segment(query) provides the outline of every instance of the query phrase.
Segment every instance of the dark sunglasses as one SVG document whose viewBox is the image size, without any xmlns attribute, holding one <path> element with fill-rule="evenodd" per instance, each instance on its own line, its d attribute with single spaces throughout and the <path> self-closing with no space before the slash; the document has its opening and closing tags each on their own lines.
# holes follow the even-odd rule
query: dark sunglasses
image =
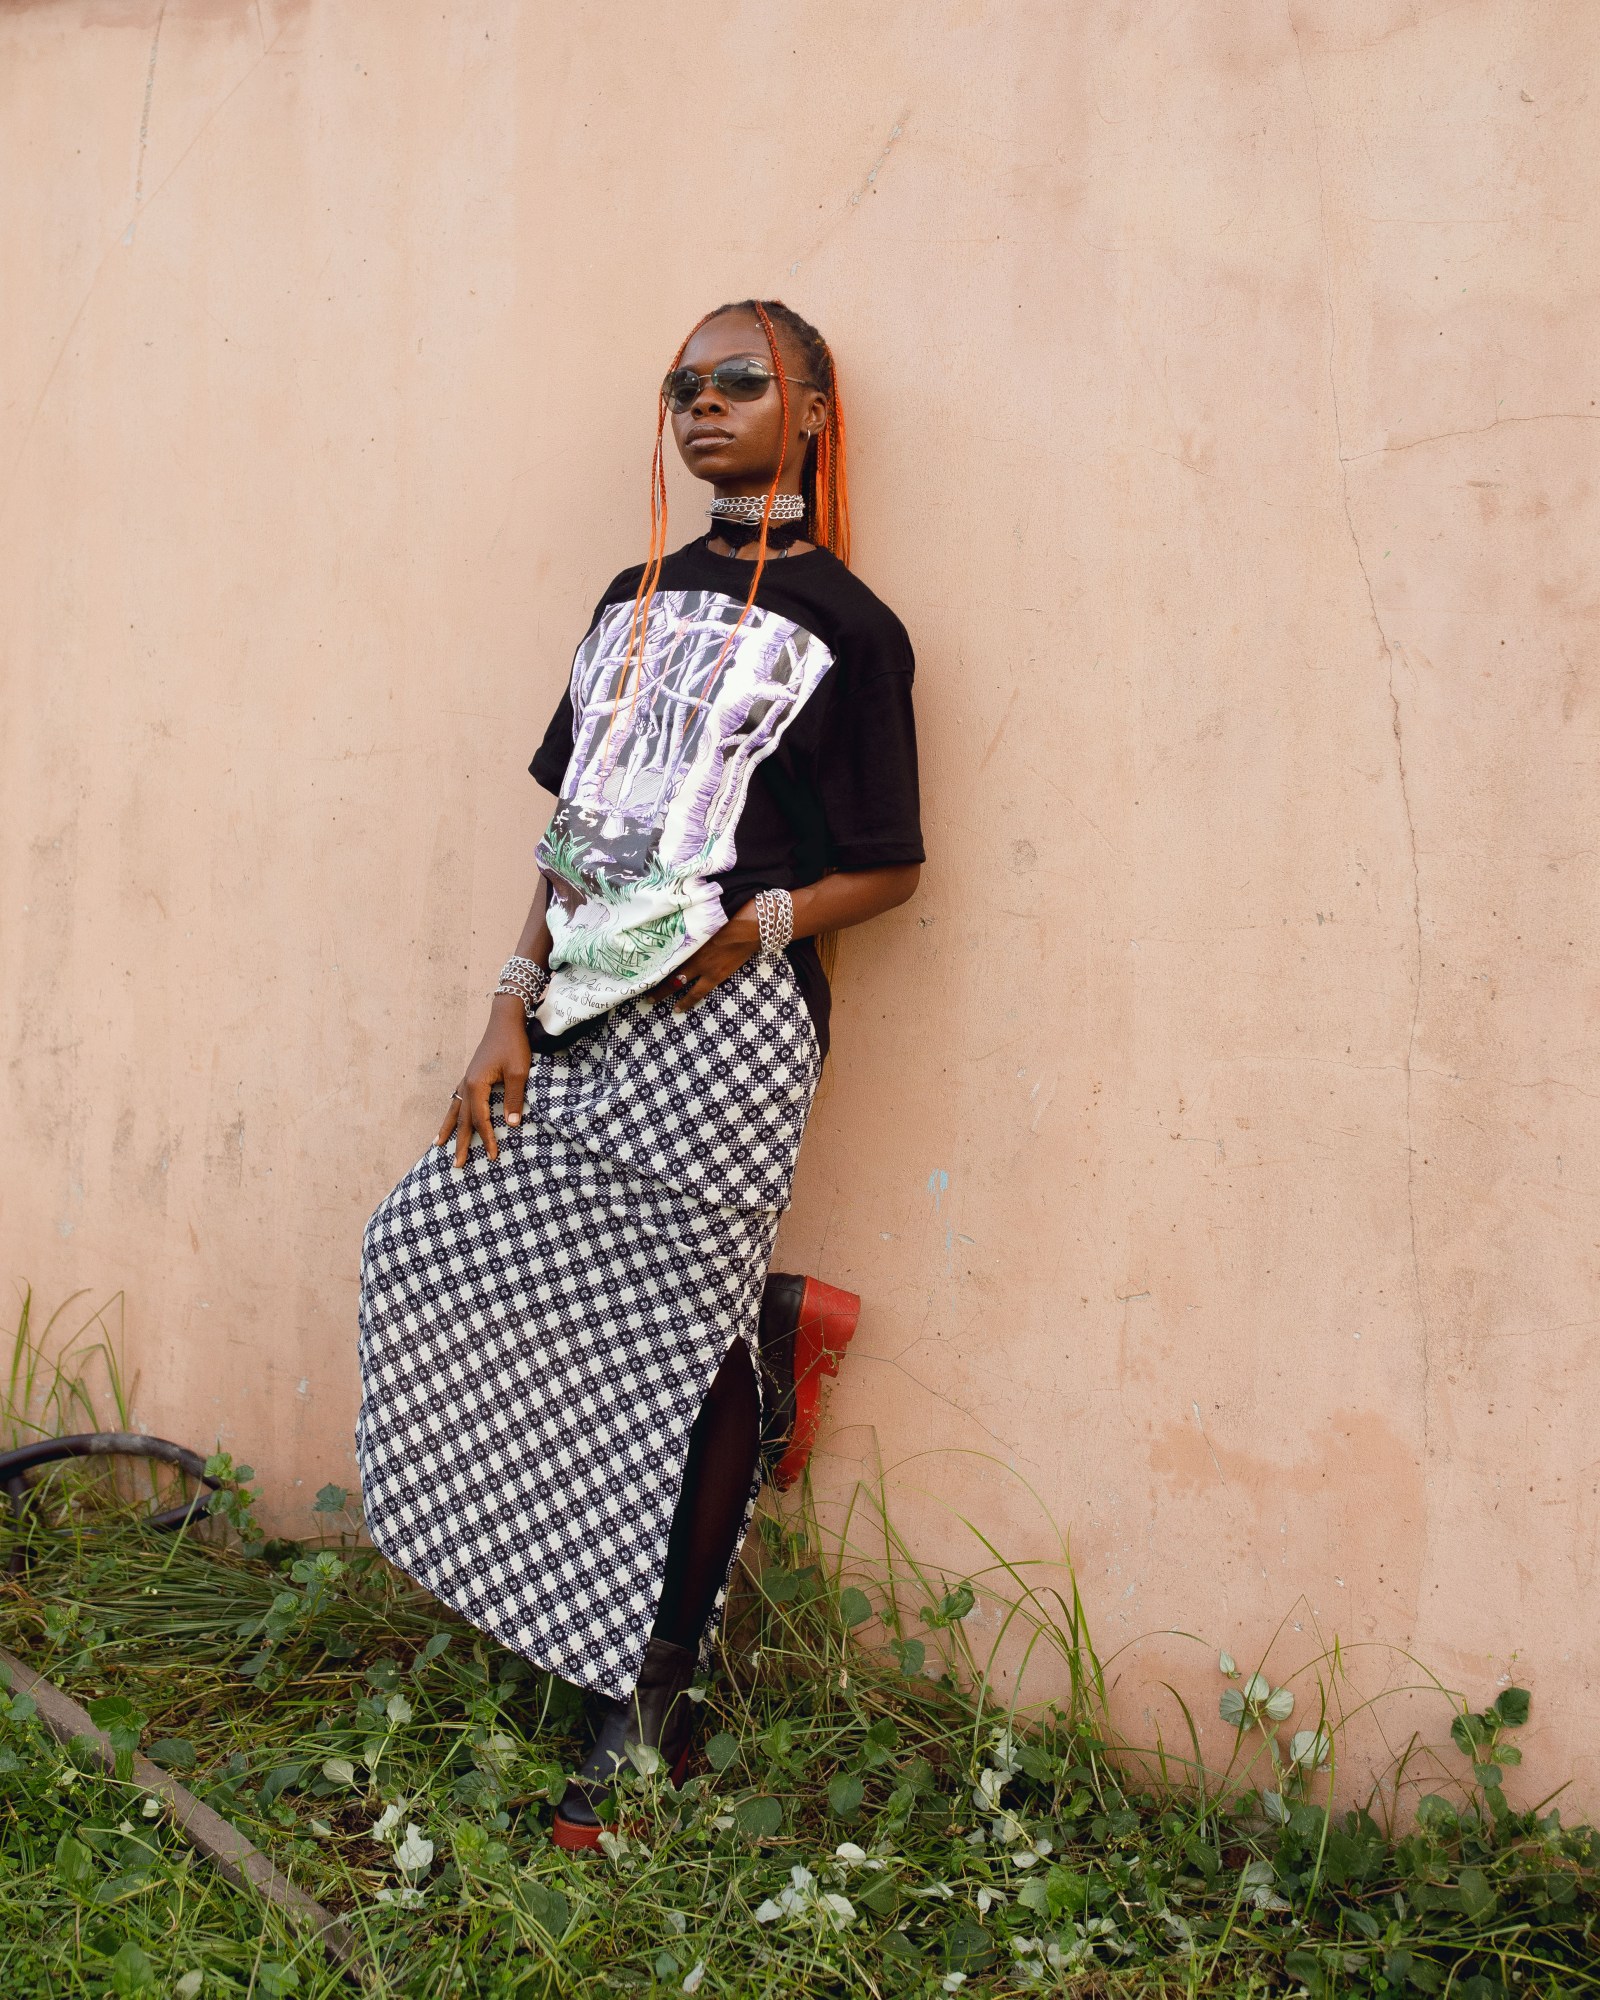
<svg viewBox="0 0 1600 2000">
<path fill-rule="evenodd" d="M 669 372 L 662 385 L 662 395 L 670 409 L 679 414 L 688 411 L 705 388 L 714 389 L 731 402 L 755 402 L 778 377 L 761 362 L 749 359 L 738 359 L 718 365 L 705 376 L 688 367 L 679 367 Z M 789 386 L 818 387 L 802 378 L 788 377 Z"/>
</svg>

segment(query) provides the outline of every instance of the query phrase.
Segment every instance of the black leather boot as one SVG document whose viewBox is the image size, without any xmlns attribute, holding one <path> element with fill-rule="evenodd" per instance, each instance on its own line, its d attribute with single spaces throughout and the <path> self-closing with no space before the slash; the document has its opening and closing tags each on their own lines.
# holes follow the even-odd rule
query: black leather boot
<svg viewBox="0 0 1600 2000">
<path fill-rule="evenodd" d="M 806 1280 L 801 1276 L 772 1271 L 764 1282 L 757 1339 L 761 1361 L 763 1410 L 761 1448 L 762 1466 L 769 1477 L 783 1456 L 793 1435 L 795 1410 L 794 1347 Z"/>
<path fill-rule="evenodd" d="M 685 1696 L 695 1677 L 697 1658 L 693 1651 L 652 1636 L 646 1650 L 633 1696 L 626 1702 L 607 1700 L 601 1704 L 595 1741 L 573 1780 L 568 1783 L 555 1815 L 552 1834 L 556 1846 L 569 1849 L 595 1848 L 604 1825 L 599 1810 L 619 1773 L 634 1769 L 627 1752 L 630 1744 L 658 1748 L 674 1784 L 681 1780 L 693 1741 L 696 1705 Z"/>
</svg>

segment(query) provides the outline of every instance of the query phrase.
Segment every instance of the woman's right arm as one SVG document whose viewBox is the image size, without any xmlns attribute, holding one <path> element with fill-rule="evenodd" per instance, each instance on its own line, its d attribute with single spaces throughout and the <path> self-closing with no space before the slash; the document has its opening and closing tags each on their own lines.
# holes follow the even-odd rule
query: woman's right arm
<svg viewBox="0 0 1600 2000">
<path fill-rule="evenodd" d="M 506 1123 L 513 1127 L 520 1125 L 531 1056 L 522 1000 L 514 996 L 495 994 L 487 1027 L 453 1097 L 435 1143 L 443 1147 L 455 1136 L 455 1167 L 465 1167 L 475 1130 L 482 1137 L 490 1161 L 499 1157 L 489 1107 L 491 1085 L 503 1083 Z M 547 967 L 552 942 L 546 919 L 548 881 L 541 874 L 515 953 Z"/>
</svg>

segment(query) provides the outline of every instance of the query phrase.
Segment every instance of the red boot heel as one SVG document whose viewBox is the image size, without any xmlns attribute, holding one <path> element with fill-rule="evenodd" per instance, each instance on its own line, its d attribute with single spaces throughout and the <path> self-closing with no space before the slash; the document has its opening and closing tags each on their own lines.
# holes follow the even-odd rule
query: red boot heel
<svg viewBox="0 0 1600 2000">
<path fill-rule="evenodd" d="M 770 1476 L 777 1489 L 785 1492 L 798 1480 L 810 1456 L 820 1425 L 824 1378 L 837 1376 L 841 1361 L 856 1331 L 861 1309 L 860 1296 L 832 1286 L 814 1277 L 806 1277 L 801 1283 L 792 1336 L 793 1419 L 788 1441 Z"/>
</svg>

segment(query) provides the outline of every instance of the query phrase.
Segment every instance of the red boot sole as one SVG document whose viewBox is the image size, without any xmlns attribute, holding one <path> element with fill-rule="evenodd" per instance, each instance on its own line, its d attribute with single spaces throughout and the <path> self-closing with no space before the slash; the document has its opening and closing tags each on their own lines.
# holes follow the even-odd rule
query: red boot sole
<svg viewBox="0 0 1600 2000">
<path fill-rule="evenodd" d="M 601 1833 L 617 1831 L 616 1824 L 592 1826 L 564 1819 L 558 1808 L 552 1822 L 551 1837 L 553 1845 L 563 1850 L 577 1852 L 599 1850 Z M 692 1742 L 680 1755 L 671 1773 L 671 1781 L 675 1787 L 680 1786 L 689 1763 L 693 1746 Z"/>
<path fill-rule="evenodd" d="M 553 1845 L 560 1849 L 571 1851 L 590 1851 L 599 1849 L 600 1835 L 604 1829 L 598 1826 L 592 1827 L 565 1820 L 558 1811 L 553 1821 L 551 1835 Z"/>
<path fill-rule="evenodd" d="M 770 1477 L 779 1491 L 786 1491 L 796 1483 L 809 1459 L 820 1425 L 824 1378 L 837 1376 L 841 1361 L 857 1328 L 861 1307 L 861 1297 L 808 1276 L 804 1286 L 794 1348 L 795 1416 L 790 1443 Z"/>
</svg>

